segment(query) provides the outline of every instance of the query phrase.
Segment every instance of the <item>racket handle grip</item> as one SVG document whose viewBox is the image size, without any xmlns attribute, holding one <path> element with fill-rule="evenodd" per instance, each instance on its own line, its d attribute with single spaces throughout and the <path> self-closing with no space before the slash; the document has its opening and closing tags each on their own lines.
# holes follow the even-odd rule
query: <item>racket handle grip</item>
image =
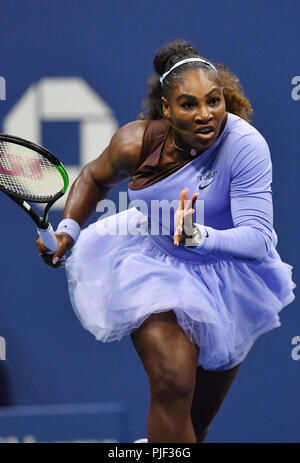
<svg viewBox="0 0 300 463">
<path fill-rule="evenodd" d="M 58 249 L 58 242 L 53 229 L 50 223 L 49 223 L 47 229 L 41 229 L 39 228 L 37 229 L 38 233 L 42 240 L 45 246 L 50 250 L 54 252 Z"/>
</svg>

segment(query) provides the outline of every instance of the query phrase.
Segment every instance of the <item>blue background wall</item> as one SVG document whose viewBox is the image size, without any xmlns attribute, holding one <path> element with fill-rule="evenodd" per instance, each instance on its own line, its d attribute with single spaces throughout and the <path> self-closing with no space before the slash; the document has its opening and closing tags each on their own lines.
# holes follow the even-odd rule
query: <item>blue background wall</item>
<svg viewBox="0 0 300 463">
<path fill-rule="evenodd" d="M 300 6 L 299 1 L 251 0 L 234 0 L 207 2 L 200 0 L 128 1 L 74 0 L 1 0 L 0 75 L 5 76 L 7 87 L 6 101 L 0 101 L 0 125 L 30 85 L 46 77 L 81 77 L 95 90 L 112 110 L 119 126 L 137 118 L 145 94 L 146 80 L 152 72 L 152 58 L 156 51 L 168 41 L 180 37 L 191 41 L 204 56 L 225 64 L 239 76 L 255 111 L 254 124 L 266 138 L 271 150 L 274 169 L 274 190 L 275 227 L 279 237 L 278 249 L 284 261 L 294 266 L 294 282 L 299 281 L 299 173 L 300 169 L 299 142 L 300 100 L 292 98 L 292 78 L 300 74 L 299 48 L 300 36 L 299 24 Z M 149 394 L 146 376 L 129 338 L 110 344 L 99 343 L 79 325 L 69 302 L 64 271 L 53 271 L 42 264 L 35 249 L 34 229 L 30 220 L 8 199 L 2 195 L 0 201 L 2 224 L 0 231 L 1 246 L 1 288 L 0 333 L 6 340 L 6 361 L 0 361 L 0 370 L 8 384 L 9 397 L 2 401 L 17 405 L 121 401 L 132 411 L 126 441 L 145 435 Z M 300 335 L 299 301 L 296 288 L 296 301 L 281 312 L 282 326 L 260 338 L 246 359 L 223 407 L 215 420 L 207 442 L 300 442 L 298 421 L 300 412 L 299 397 L 300 362 L 292 358 L 292 338 Z M 65 164 L 79 164 L 78 125 L 75 120 L 69 123 L 41 121 L 42 143 L 63 159 Z M 61 211 L 53 211 L 50 217 L 55 226 L 60 219 Z M 126 182 L 109 194 L 115 200 L 119 190 L 126 191 Z M 20 241 L 20 229 L 24 235 Z"/>
</svg>

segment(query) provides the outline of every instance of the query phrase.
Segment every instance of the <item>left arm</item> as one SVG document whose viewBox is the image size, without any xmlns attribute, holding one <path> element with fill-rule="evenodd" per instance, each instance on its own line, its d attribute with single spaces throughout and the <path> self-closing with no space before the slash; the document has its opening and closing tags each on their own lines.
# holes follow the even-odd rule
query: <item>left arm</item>
<svg viewBox="0 0 300 463">
<path fill-rule="evenodd" d="M 272 179 L 272 165 L 268 145 L 262 137 L 251 142 L 251 135 L 249 143 L 244 145 L 234 160 L 231 169 L 230 200 L 234 228 L 224 230 L 217 230 L 206 226 L 195 224 L 196 229 L 194 241 L 199 245 L 190 248 L 200 254 L 216 253 L 221 252 L 241 259 L 262 260 L 269 254 L 272 242 L 273 215 L 271 183 Z"/>
</svg>

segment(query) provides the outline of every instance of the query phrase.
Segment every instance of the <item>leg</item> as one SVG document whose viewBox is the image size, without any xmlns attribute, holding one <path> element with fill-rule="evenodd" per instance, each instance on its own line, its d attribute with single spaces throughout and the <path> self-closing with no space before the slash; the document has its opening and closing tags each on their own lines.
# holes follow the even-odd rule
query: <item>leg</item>
<svg viewBox="0 0 300 463">
<path fill-rule="evenodd" d="M 172 311 L 152 315 L 135 331 L 131 335 L 134 346 L 142 362 L 149 379 L 150 389 L 150 404 L 148 416 L 148 442 L 197 442 L 193 427 L 190 414 L 195 384 L 196 371 L 198 356 L 198 349 L 187 337 L 185 333 L 177 323 L 176 314 Z"/>
<path fill-rule="evenodd" d="M 205 370 L 200 366 L 198 366 L 196 376 L 196 383 L 192 405 L 191 414 L 193 424 L 197 440 L 197 442 L 203 442 L 208 432 L 209 426 L 219 410 L 230 388 L 241 365 L 240 364 L 231 369 L 218 372 Z"/>
</svg>

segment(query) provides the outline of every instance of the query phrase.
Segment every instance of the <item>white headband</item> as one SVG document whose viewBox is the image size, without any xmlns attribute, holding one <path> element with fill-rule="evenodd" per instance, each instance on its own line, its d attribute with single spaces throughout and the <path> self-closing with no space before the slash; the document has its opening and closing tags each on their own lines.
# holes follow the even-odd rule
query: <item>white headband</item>
<svg viewBox="0 0 300 463">
<path fill-rule="evenodd" d="M 208 61 L 201 58 L 188 58 L 178 62 L 174 65 L 172 66 L 170 70 L 163 74 L 160 78 L 161 85 L 167 75 L 177 67 L 186 63 L 193 62 L 202 62 L 208 65 L 209 66 L 218 74 L 218 72 L 216 68 Z"/>
</svg>

